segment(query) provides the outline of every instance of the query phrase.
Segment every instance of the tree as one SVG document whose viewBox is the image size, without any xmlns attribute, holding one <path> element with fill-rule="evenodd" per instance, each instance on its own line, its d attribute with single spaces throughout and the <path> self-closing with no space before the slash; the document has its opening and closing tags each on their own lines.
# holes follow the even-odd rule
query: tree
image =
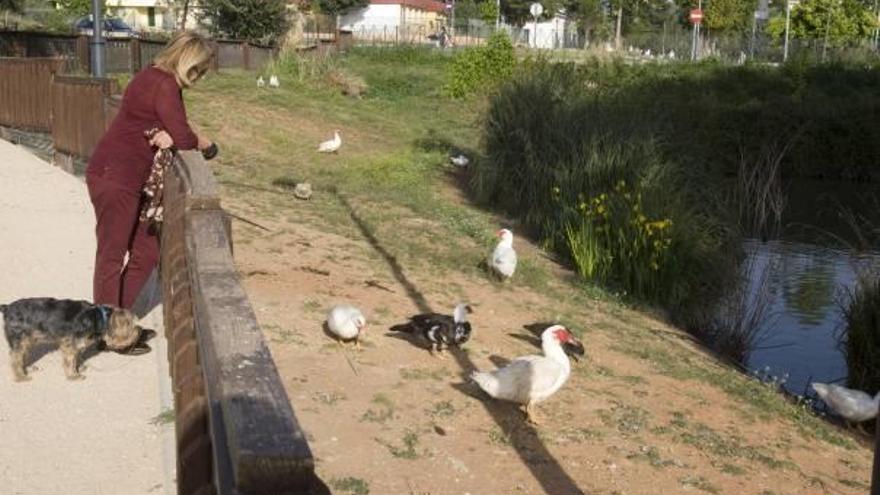
<svg viewBox="0 0 880 495">
<path fill-rule="evenodd" d="M 533 19 L 530 12 L 530 5 L 537 0 L 501 0 L 501 10 L 504 17 L 508 22 L 518 26 L 523 26 L 532 21 Z M 538 18 L 545 20 L 553 18 L 564 6 L 563 0 L 539 0 L 543 8 L 543 14 Z"/>
<path fill-rule="evenodd" d="M 316 0 L 317 5 L 320 12 L 331 15 L 341 15 L 354 10 L 366 7 L 369 3 L 369 0 Z"/>
<path fill-rule="evenodd" d="M 91 14 L 92 10 L 92 0 L 59 0 L 55 2 L 58 7 L 71 15 L 80 16 Z M 106 12 L 106 9 L 101 11 Z M 105 5 L 105 2 L 101 3 Z"/>
<path fill-rule="evenodd" d="M 201 11 L 197 16 L 199 20 L 205 23 L 212 34 L 234 39 L 242 39 L 252 41 L 273 42 L 283 35 L 288 26 L 286 7 L 284 0 L 201 0 Z"/>
<path fill-rule="evenodd" d="M 746 31 L 751 29 L 753 16 L 758 4 L 757 0 L 702 0 L 702 8 L 704 12 L 703 26 L 712 31 L 735 31 L 739 32 Z M 698 4 L 697 0 L 688 0 L 683 3 L 679 18 L 682 24 L 689 26 L 688 15 L 691 9 L 697 8 Z"/>
<path fill-rule="evenodd" d="M 869 37 L 876 24 L 874 17 L 868 7 L 857 0 L 804 0 L 790 11 L 790 37 L 805 39 L 825 39 L 831 45 L 840 45 L 857 41 Z M 784 36 L 785 24 L 785 17 L 784 13 L 771 19 L 767 29 L 772 36 L 779 38 Z"/>
<path fill-rule="evenodd" d="M 23 0 L 0 0 L 0 11 L 22 12 L 23 7 Z"/>
</svg>

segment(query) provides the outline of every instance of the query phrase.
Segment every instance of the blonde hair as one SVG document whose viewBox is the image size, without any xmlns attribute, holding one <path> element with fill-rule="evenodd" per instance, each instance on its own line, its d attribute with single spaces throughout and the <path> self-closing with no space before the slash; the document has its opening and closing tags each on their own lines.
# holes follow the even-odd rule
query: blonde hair
<svg viewBox="0 0 880 495">
<path fill-rule="evenodd" d="M 153 60 L 154 65 L 159 68 L 175 75 L 178 83 L 182 88 L 188 88 L 200 78 L 202 77 L 209 67 L 213 54 L 212 46 L 208 40 L 198 33 L 191 31 L 181 31 L 174 35 L 165 47 Z"/>
</svg>

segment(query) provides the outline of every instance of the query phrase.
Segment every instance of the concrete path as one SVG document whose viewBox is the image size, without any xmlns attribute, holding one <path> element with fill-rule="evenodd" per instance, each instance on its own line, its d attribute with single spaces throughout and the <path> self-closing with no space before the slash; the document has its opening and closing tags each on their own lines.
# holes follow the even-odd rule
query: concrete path
<svg viewBox="0 0 880 495">
<path fill-rule="evenodd" d="M 142 320 L 143 326 L 159 330 L 159 336 L 151 341 L 153 352 L 139 356 L 124 356 L 105 351 L 87 360 L 84 381 L 71 382 L 64 378 L 59 352 L 53 350 L 41 357 L 29 369 L 32 381 L 17 383 L 12 381 L 7 342 L 0 338 L 0 493 L 11 495 L 126 495 L 176 493 L 173 483 L 173 425 L 159 415 L 171 408 L 165 345 L 162 337 L 160 312 L 155 311 Z M 95 249 L 94 216 L 84 182 L 41 160 L 17 146 L 0 139 L 0 303 L 24 297 L 48 296 L 91 300 L 91 281 Z"/>
</svg>

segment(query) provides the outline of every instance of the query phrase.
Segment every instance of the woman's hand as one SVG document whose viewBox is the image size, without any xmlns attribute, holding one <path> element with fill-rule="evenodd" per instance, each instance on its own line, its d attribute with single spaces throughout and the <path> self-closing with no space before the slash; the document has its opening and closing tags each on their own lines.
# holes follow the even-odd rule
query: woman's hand
<svg viewBox="0 0 880 495">
<path fill-rule="evenodd" d="M 172 138 L 167 132 L 163 130 L 155 134 L 150 140 L 150 145 L 155 146 L 161 149 L 167 149 L 171 147 L 174 143 Z"/>
<path fill-rule="evenodd" d="M 199 150 L 204 150 L 210 147 L 213 143 L 213 142 L 202 135 L 197 133 L 198 142 L 197 146 Z"/>
</svg>

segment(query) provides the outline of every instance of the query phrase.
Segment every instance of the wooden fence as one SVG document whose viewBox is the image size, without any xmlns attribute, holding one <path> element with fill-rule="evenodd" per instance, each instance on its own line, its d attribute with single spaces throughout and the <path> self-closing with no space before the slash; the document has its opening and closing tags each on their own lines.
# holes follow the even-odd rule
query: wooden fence
<svg viewBox="0 0 880 495">
<path fill-rule="evenodd" d="M 115 101 L 110 98 L 119 92 L 117 80 L 113 79 L 103 79 L 53 75 L 50 86 L 51 130 L 53 145 L 56 155 L 56 164 L 69 171 L 73 170 L 72 157 L 88 158 L 115 115 Z"/>
<path fill-rule="evenodd" d="M 162 234 L 161 270 L 165 324 L 175 401 L 178 462 L 178 493 L 239 493 L 243 494 L 298 493 L 312 483 L 314 463 L 307 441 L 299 426 L 254 314 L 234 267 L 229 222 L 222 208 L 213 176 L 198 152 L 182 152 L 173 173 L 166 175 L 165 194 L 166 219 Z"/>
<path fill-rule="evenodd" d="M 64 57 L 66 73 L 79 72 L 86 74 L 90 72 L 90 37 L 82 35 L 20 31 L 0 31 L 0 56 L 13 57 Z M 148 66 L 153 57 L 165 46 L 165 41 L 145 39 L 106 39 L 105 44 L 105 65 L 107 73 L 136 73 L 142 68 Z M 247 70 L 258 69 L 275 57 L 276 50 L 272 47 L 252 44 L 245 41 L 233 40 L 216 40 L 215 45 L 215 68 L 241 68 Z"/>
<path fill-rule="evenodd" d="M 314 461 L 307 441 L 300 427 L 234 265 L 229 219 L 222 209 L 215 179 L 199 153 L 192 151 L 179 153 L 173 169 L 166 174 L 164 193 L 165 219 L 162 231 L 160 269 L 165 328 L 174 396 L 177 455 L 177 492 L 182 495 L 222 494 L 241 495 L 305 493 L 314 481 Z M 116 81 L 58 75 L 62 59 L 0 59 L 0 126 L 11 126 L 51 132 L 57 154 L 86 159 L 119 108 Z"/>
<path fill-rule="evenodd" d="M 19 128 L 32 131 L 49 132 L 51 122 L 51 101 L 49 95 L 52 75 L 62 70 L 65 61 L 60 58 L 37 58 L 25 59 L 0 57 L 0 125 Z"/>
</svg>

